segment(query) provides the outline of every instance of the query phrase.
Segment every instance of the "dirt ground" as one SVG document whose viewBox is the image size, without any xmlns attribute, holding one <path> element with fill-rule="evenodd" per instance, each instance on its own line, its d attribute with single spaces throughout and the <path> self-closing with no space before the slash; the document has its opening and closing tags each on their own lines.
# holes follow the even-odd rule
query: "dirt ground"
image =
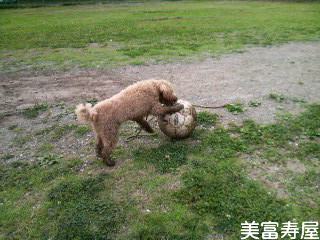
<svg viewBox="0 0 320 240">
<path fill-rule="evenodd" d="M 92 132 L 80 137 L 75 137 L 73 131 L 66 132 L 63 137 L 55 140 L 50 138 L 50 133 L 38 136 L 36 131 L 49 129 L 53 126 L 64 126 L 77 123 L 73 110 L 75 104 L 94 98 L 101 100 L 112 96 L 128 85 L 139 80 L 153 78 L 170 80 L 175 86 L 179 97 L 195 104 L 219 106 L 227 103 L 242 102 L 247 109 L 244 113 L 236 114 L 229 113 L 225 108 L 213 109 L 208 109 L 221 115 L 221 123 L 225 125 L 230 122 L 239 123 L 243 120 L 249 118 L 261 123 L 267 123 L 275 121 L 282 115 L 290 113 L 296 114 L 304 109 L 301 102 L 292 102 L 292 98 L 305 99 L 307 103 L 320 102 L 320 43 L 307 43 L 292 43 L 284 45 L 261 48 L 252 48 L 243 53 L 223 55 L 218 59 L 209 59 L 204 61 L 191 63 L 175 63 L 147 66 L 129 66 L 116 69 L 101 70 L 93 69 L 74 69 L 64 72 L 30 72 L 0 73 L 1 86 L 0 91 L 0 159 L 4 160 L 11 156 L 10 161 L 22 160 L 33 161 L 37 158 L 37 153 L 43 144 L 54 143 L 53 153 L 62 154 L 66 156 L 75 156 L 87 159 L 95 159 L 94 146 L 94 137 Z M 145 145 L 158 144 L 169 139 L 161 133 L 157 136 L 145 136 L 128 143 L 126 139 L 135 132 L 136 124 L 128 123 L 123 126 L 120 135 L 119 148 L 131 149 L 140 144 Z M 20 110 L 42 103 L 52 104 L 61 102 L 65 103 L 57 106 L 51 105 L 49 110 L 41 112 L 37 118 L 29 119 L 22 115 Z M 286 99 L 281 103 L 269 98 L 270 93 L 282 94 Z M 249 101 L 262 102 L 259 107 L 249 107 Z M 198 111 L 207 110 L 198 107 Z M 14 125 L 16 129 L 11 130 Z M 161 131 L 156 128 L 157 133 Z"/>
<path fill-rule="evenodd" d="M 152 78 L 170 80 L 175 86 L 179 97 L 192 103 L 213 106 L 240 101 L 248 108 L 244 114 L 235 115 L 227 113 L 225 109 L 215 109 L 214 111 L 221 115 L 224 122 L 234 121 L 238 122 L 249 117 L 261 123 L 268 123 L 274 121 L 277 114 L 286 112 L 295 113 L 301 110 L 300 103 L 294 103 L 291 98 L 304 99 L 309 103 L 320 101 L 320 42 L 306 42 L 304 43 L 294 43 L 278 46 L 250 48 L 246 52 L 224 55 L 217 59 L 209 59 L 204 61 L 191 63 L 175 63 L 146 66 L 130 66 L 114 69 L 103 70 L 91 69 L 74 69 L 64 72 L 30 72 L 0 73 L 1 84 L 0 93 L 0 104 L 1 124 L 12 121 L 12 115 L 18 110 L 29 107 L 36 103 L 58 103 L 63 101 L 68 104 L 83 102 L 87 99 L 96 98 L 100 100 L 110 97 L 128 85 L 137 81 Z M 284 95 L 286 99 L 283 104 L 269 99 L 270 92 Z M 257 101 L 263 103 L 258 107 L 248 107 L 249 101 Z"/>
<path fill-rule="evenodd" d="M 240 123 L 243 119 L 252 119 L 260 123 L 270 123 L 276 121 L 282 115 L 290 113 L 296 114 L 304 110 L 302 98 L 308 103 L 320 102 L 320 42 L 307 42 L 303 43 L 292 43 L 276 46 L 251 48 L 242 53 L 236 53 L 224 55 L 217 59 L 211 59 L 189 63 L 174 63 L 145 66 L 127 66 L 122 68 L 101 70 L 95 69 L 80 69 L 76 68 L 63 72 L 18 72 L 10 73 L 0 72 L 0 162 L 27 161 L 35 161 L 44 156 L 62 156 L 66 158 L 80 158 L 84 163 L 79 171 L 86 172 L 95 161 L 102 161 L 97 159 L 94 149 L 94 136 L 92 131 L 80 136 L 75 134 L 75 130 L 66 130 L 61 138 L 53 138 L 51 128 L 71 125 L 77 122 L 73 110 L 74 104 L 83 103 L 89 99 L 96 98 L 100 100 L 110 97 L 129 85 L 137 81 L 151 78 L 160 79 L 167 79 L 173 83 L 180 98 L 187 100 L 194 104 L 213 106 L 218 106 L 230 103 L 241 102 L 247 110 L 240 114 L 229 113 L 225 108 L 213 109 L 196 108 L 199 111 L 208 110 L 219 114 L 224 125 L 230 122 Z M 289 197 L 284 186 L 288 180 L 285 171 L 302 172 L 306 171 L 305 166 L 299 161 L 294 159 L 285 166 L 265 163 L 253 156 L 242 156 L 246 161 L 250 162 L 248 175 L 254 180 L 260 180 L 268 187 L 275 190 L 277 195 L 284 198 Z M 158 146 L 163 142 L 171 141 L 164 134 L 143 136 L 130 142 L 126 140 L 135 133 L 136 123 L 124 124 L 120 132 L 120 140 L 116 150 L 133 149 L 139 146 Z M 55 104 L 62 102 L 65 104 L 54 105 L 42 112 L 35 118 L 27 119 L 20 111 L 40 103 Z M 132 164 L 132 159 L 115 155 L 117 165 L 113 168 L 105 168 L 90 170 L 87 174 L 108 173 Z M 276 93 L 284 96 L 284 101 L 280 102 L 270 99 L 269 93 Z M 135 197 L 143 202 L 150 201 L 149 195 L 143 195 L 138 189 Z M 125 177 L 120 179 L 116 188 L 122 191 L 121 186 L 126 179 Z M 249 106 L 250 101 L 261 102 L 261 106 L 253 107 Z M 211 239 L 224 239 L 223 235 L 214 235 Z M 177 180 L 171 188 L 180 186 L 181 182 Z M 43 134 L 36 133 L 44 130 Z"/>
</svg>

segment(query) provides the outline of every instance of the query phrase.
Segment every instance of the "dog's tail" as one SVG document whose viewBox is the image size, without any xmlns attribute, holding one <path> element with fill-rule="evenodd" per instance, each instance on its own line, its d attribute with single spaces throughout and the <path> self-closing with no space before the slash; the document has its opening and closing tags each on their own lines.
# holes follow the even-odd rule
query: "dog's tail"
<svg viewBox="0 0 320 240">
<path fill-rule="evenodd" d="M 75 112 L 79 121 L 89 122 L 93 122 L 96 118 L 97 116 L 97 112 L 92 108 L 92 104 L 88 103 L 85 106 L 82 104 L 77 105 Z"/>
</svg>

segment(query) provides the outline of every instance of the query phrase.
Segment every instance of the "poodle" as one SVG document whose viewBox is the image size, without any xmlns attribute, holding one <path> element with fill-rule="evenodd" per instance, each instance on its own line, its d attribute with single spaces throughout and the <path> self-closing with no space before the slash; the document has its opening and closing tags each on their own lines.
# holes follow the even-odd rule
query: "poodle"
<svg viewBox="0 0 320 240">
<path fill-rule="evenodd" d="M 96 149 L 97 155 L 103 159 L 104 163 L 110 166 L 114 166 L 116 162 L 111 159 L 110 155 L 116 146 L 118 139 L 118 131 L 122 123 L 128 120 L 136 121 L 141 127 L 141 128 L 150 133 L 154 133 L 154 131 L 144 117 L 150 115 L 160 116 L 177 112 L 183 109 L 183 105 L 176 103 L 178 99 L 175 94 L 172 84 L 165 80 L 156 80 L 152 79 L 138 82 L 129 86 L 128 87 L 112 97 L 96 104 L 93 108 L 91 104 L 81 104 L 77 106 L 75 112 L 79 121 L 83 121 L 91 124 L 95 133 L 97 142 Z"/>
</svg>

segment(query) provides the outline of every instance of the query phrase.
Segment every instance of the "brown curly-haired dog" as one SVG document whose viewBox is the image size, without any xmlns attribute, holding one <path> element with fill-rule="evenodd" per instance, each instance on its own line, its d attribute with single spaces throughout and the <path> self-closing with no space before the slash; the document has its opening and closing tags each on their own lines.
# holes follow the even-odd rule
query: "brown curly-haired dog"
<svg viewBox="0 0 320 240">
<path fill-rule="evenodd" d="M 90 103 L 85 106 L 81 104 L 77 106 L 75 112 L 79 121 L 90 122 L 96 135 L 97 143 L 97 153 L 108 166 L 114 166 L 115 162 L 111 160 L 110 155 L 116 146 L 118 139 L 118 131 L 121 125 L 124 121 L 131 120 L 136 121 L 145 131 L 152 133 L 154 132 L 150 125 L 144 118 L 150 114 L 158 116 L 179 111 L 184 107 L 180 104 L 176 104 L 177 99 L 172 84 L 165 80 L 151 80 L 140 81 L 128 87 L 112 97 L 100 102 L 93 107 Z"/>
</svg>

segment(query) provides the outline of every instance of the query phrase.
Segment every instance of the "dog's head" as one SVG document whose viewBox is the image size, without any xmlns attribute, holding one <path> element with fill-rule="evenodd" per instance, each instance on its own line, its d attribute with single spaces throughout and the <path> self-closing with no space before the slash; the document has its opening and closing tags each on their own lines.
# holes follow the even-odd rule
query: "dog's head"
<svg viewBox="0 0 320 240">
<path fill-rule="evenodd" d="M 168 105 L 172 105 L 176 103 L 178 99 L 175 94 L 174 91 L 172 84 L 170 82 L 163 80 L 161 81 L 159 81 L 159 101 L 163 104 Z"/>
</svg>

